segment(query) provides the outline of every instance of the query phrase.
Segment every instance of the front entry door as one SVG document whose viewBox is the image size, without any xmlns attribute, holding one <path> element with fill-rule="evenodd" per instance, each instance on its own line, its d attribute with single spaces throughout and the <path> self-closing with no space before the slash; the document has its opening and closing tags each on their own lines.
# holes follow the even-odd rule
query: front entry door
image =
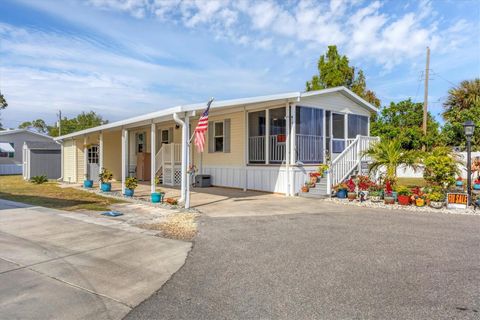
<svg viewBox="0 0 480 320">
<path fill-rule="evenodd" d="M 98 145 L 91 145 L 87 150 L 87 173 L 88 179 L 95 180 L 97 180 L 99 173 L 99 158 L 98 149 L 99 149 Z"/>
</svg>

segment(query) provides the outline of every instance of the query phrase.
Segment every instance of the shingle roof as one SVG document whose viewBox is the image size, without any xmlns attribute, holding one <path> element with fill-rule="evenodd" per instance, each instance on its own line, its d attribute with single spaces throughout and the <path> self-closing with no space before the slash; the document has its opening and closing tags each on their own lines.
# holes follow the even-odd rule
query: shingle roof
<svg viewBox="0 0 480 320">
<path fill-rule="evenodd" d="M 28 149 L 35 150 L 60 150 L 61 148 L 60 144 L 57 143 L 52 141 L 53 142 L 48 142 L 30 141 L 25 141 L 25 145 L 26 145 Z"/>
</svg>

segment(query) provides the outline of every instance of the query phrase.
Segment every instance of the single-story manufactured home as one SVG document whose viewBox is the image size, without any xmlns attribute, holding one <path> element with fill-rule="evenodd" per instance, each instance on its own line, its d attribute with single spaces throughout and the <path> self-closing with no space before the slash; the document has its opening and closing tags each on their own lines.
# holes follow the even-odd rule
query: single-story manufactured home
<svg viewBox="0 0 480 320">
<path fill-rule="evenodd" d="M 316 170 L 318 165 L 324 163 L 330 163 L 328 189 L 360 167 L 360 153 L 378 138 L 369 136 L 370 116 L 378 111 L 375 107 L 345 87 L 336 87 L 312 92 L 293 92 L 273 95 L 213 102 L 210 110 L 205 149 L 203 153 L 198 153 L 190 138 L 199 118 L 206 107 L 206 103 L 178 106 L 84 130 L 56 138 L 62 145 L 62 178 L 64 182 L 80 183 L 86 178 L 97 180 L 99 170 L 103 167 L 111 171 L 116 180 L 124 182 L 127 177 L 134 176 L 140 180 L 151 181 L 153 191 L 155 177 L 159 176 L 164 185 L 186 185 L 193 167 L 197 169 L 195 173 L 211 175 L 212 184 L 217 186 L 282 193 L 288 195 L 295 195 L 308 178 L 308 173 Z"/>
</svg>

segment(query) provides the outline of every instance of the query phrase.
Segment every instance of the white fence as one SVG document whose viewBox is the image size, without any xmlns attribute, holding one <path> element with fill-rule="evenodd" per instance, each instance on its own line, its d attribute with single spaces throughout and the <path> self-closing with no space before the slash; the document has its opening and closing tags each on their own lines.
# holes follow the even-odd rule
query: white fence
<svg viewBox="0 0 480 320">
<path fill-rule="evenodd" d="M 323 136 L 310 135 L 296 134 L 296 146 L 297 160 L 306 163 L 318 163 L 323 161 Z"/>
<path fill-rule="evenodd" d="M 20 164 L 3 164 L 1 165 L 0 166 L 0 175 L 13 175 L 22 174 L 22 165 Z"/>
</svg>

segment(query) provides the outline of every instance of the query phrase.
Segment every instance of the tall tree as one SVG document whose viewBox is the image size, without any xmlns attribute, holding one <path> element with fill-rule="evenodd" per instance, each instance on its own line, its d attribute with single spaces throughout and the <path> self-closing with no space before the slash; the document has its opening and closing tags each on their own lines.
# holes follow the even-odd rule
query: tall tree
<svg viewBox="0 0 480 320">
<path fill-rule="evenodd" d="M 377 120 L 371 123 L 371 134 L 374 136 L 379 136 L 383 139 L 399 141 L 402 148 L 408 150 L 418 150 L 425 146 L 427 150 L 431 150 L 432 148 L 443 144 L 439 130 L 440 125 L 429 112 L 427 120 L 427 134 L 425 137 L 422 132 L 423 114 L 423 103 L 415 103 L 408 99 L 397 103 L 391 102 L 389 106 L 382 108 Z"/>
<path fill-rule="evenodd" d="M 64 135 L 93 127 L 108 123 L 108 120 L 103 120 L 102 116 L 98 115 L 93 111 L 88 112 L 83 112 L 75 117 L 76 118 L 69 119 L 65 116 L 61 121 L 61 134 Z M 59 135 L 59 128 L 56 126 L 48 126 L 48 134 L 55 137 Z"/>
<path fill-rule="evenodd" d="M 0 110 L 2 110 L 6 108 L 7 106 L 8 108 L 8 104 L 3 94 L 0 91 Z M 0 130 L 3 129 L 2 126 L 1 121 L 0 124 Z"/>
<path fill-rule="evenodd" d="M 47 133 L 48 131 L 48 127 L 45 122 L 45 121 L 41 119 L 36 119 L 38 120 L 28 121 L 24 122 L 19 125 L 18 128 L 23 129 L 33 129 L 41 133 Z"/>
<path fill-rule="evenodd" d="M 480 150 L 480 78 L 462 81 L 458 87 L 451 88 L 447 99 L 443 105 L 444 111 L 442 115 L 445 121 L 442 132 L 445 137 L 446 141 L 449 146 L 464 146 L 466 141 L 463 130 L 463 123 L 468 120 L 472 120 L 475 124 L 476 128 L 472 142 L 472 146 L 473 150 Z"/>
<path fill-rule="evenodd" d="M 329 46 L 326 54 L 320 56 L 318 63 L 318 75 L 314 75 L 311 80 L 306 82 L 306 91 L 310 91 L 339 86 L 344 86 L 350 89 L 364 99 L 369 102 L 378 107 L 380 106 L 380 100 L 378 99 L 373 91 L 367 89 L 366 81 L 363 71 L 359 69 L 357 73 L 355 71 L 355 67 L 350 66 L 348 57 L 344 55 L 340 55 L 335 45 Z"/>
</svg>

